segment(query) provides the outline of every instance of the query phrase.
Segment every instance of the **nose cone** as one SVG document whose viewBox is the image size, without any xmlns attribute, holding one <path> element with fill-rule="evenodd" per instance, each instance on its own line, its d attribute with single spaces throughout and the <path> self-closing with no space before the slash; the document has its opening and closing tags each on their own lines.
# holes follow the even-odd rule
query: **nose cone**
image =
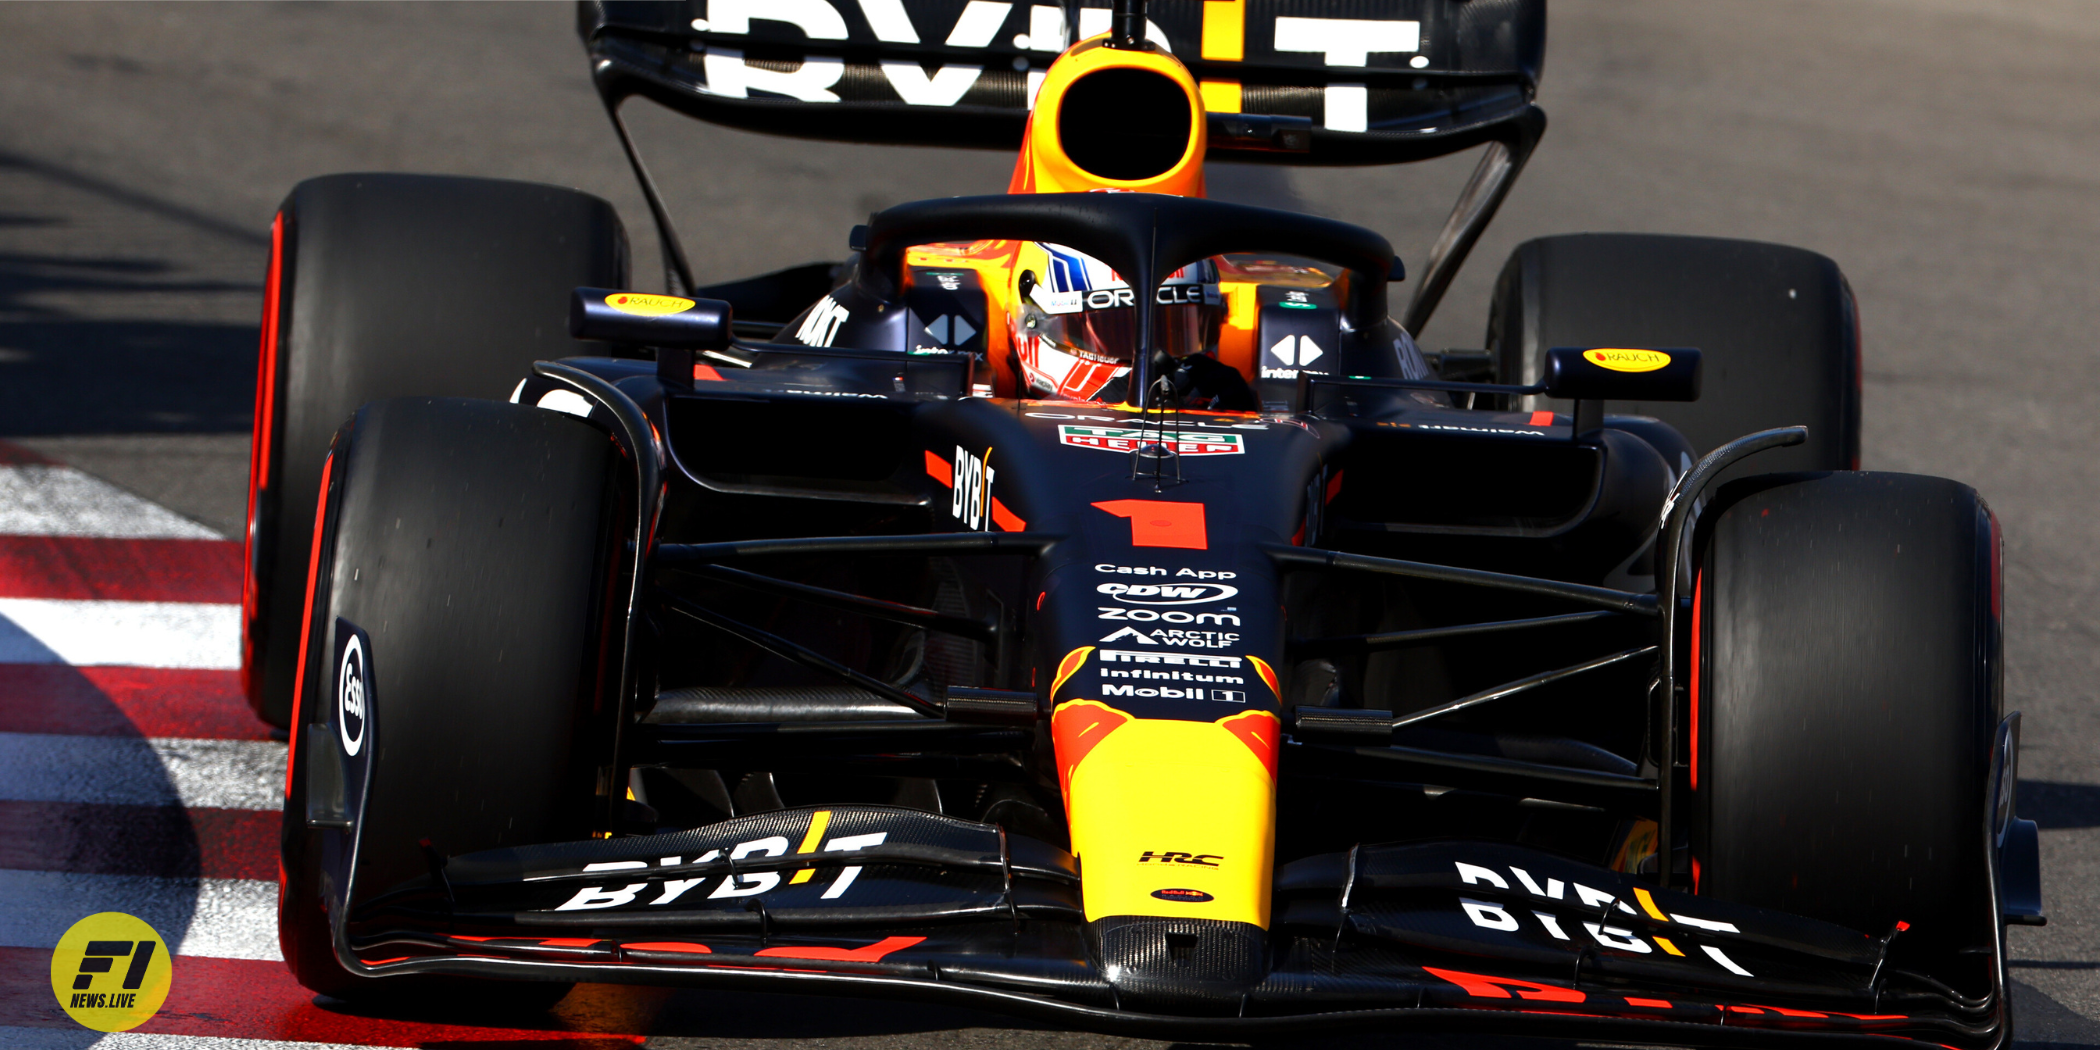
<svg viewBox="0 0 2100 1050">
<path fill-rule="evenodd" d="M 1103 975 L 1114 990 L 1120 1009 L 1185 1015 L 1230 1016 L 1239 1014 L 1243 1000 L 1267 975 L 1266 933 L 1260 926 L 1235 921 L 1120 916 L 1098 919 L 1087 926 L 1088 942 Z"/>
</svg>

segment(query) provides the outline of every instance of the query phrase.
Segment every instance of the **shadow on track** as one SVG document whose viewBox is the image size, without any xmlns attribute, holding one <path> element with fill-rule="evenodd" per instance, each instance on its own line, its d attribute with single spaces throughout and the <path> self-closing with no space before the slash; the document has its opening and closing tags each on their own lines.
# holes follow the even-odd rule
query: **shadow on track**
<svg viewBox="0 0 2100 1050">
<path fill-rule="evenodd" d="M 234 433 L 249 430 L 257 333 L 254 322 L 229 322 L 229 297 L 252 301 L 262 290 L 257 280 L 228 280 L 199 272 L 195 261 L 155 249 L 172 246 L 164 231 L 171 224 L 218 243 L 220 258 L 251 258 L 259 275 L 268 239 L 183 208 L 39 161 L 0 151 L 0 185 L 12 191 L 0 198 L 0 434 L 12 436 L 136 432 Z M 123 252 L 78 253 L 66 249 L 107 238 L 105 228 L 128 231 Z"/>
</svg>

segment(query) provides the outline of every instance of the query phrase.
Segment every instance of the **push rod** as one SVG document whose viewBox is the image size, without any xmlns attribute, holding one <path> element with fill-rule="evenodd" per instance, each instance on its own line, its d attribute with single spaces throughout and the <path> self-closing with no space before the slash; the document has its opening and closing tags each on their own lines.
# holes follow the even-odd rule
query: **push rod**
<svg viewBox="0 0 2100 1050">
<path fill-rule="evenodd" d="M 1370 634 L 1294 639 L 1288 645 L 1294 654 L 1350 653 L 1423 644 L 1444 639 L 1506 632 L 1541 627 L 1572 625 L 1619 617 L 1621 613 L 1603 610 L 1586 612 Z"/>
<path fill-rule="evenodd" d="M 990 644 L 996 640 L 997 623 L 944 614 L 937 611 L 753 573 L 728 566 L 703 564 L 677 567 L 679 571 L 701 575 L 751 589 L 786 595 L 822 606 L 863 613 L 891 622 L 933 630 Z"/>
<path fill-rule="evenodd" d="M 674 611 L 729 634 L 782 658 L 809 668 L 835 676 L 903 707 L 931 718 L 943 718 L 943 710 L 936 704 L 833 660 L 805 647 L 764 630 L 712 611 L 697 603 L 658 587 L 658 593 Z"/>
<path fill-rule="evenodd" d="M 806 537 L 697 544 L 659 544 L 653 556 L 664 565 L 700 564 L 762 555 L 881 554 L 1013 555 L 1040 556 L 1047 548 L 1065 538 L 1059 535 L 1036 533 L 930 533 L 906 536 L 854 536 Z"/>
<path fill-rule="evenodd" d="M 1277 544 L 1265 544 L 1261 547 L 1280 566 L 1352 571 L 1399 576 L 1547 596 L 1620 612 L 1652 617 L 1659 615 L 1656 596 L 1600 587 L 1460 567 L 1417 562 Z"/>
<path fill-rule="evenodd" d="M 1457 699 L 1435 707 L 1396 718 L 1390 724 L 1395 730 L 1524 692 L 1583 673 L 1615 664 L 1646 654 L 1657 652 L 1659 646 L 1649 645 L 1630 649 L 1513 681 Z"/>
</svg>

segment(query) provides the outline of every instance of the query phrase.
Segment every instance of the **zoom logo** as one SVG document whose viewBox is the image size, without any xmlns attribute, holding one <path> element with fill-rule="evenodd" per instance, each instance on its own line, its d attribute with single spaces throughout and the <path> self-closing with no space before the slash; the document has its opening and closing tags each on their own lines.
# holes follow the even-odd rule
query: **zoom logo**
<svg viewBox="0 0 2100 1050">
<path fill-rule="evenodd" d="M 1124 604 L 1154 606 L 1194 605 L 1224 600 L 1235 596 L 1238 590 L 1230 585 L 1201 583 L 1183 584 L 1130 584 L 1111 582 L 1098 585 L 1097 592 Z"/>
</svg>

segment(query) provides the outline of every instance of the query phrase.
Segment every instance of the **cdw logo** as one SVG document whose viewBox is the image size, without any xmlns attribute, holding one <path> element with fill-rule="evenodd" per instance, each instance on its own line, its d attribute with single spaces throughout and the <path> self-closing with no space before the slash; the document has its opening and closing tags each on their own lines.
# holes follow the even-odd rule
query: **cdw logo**
<svg viewBox="0 0 2100 1050">
<path fill-rule="evenodd" d="M 1199 604 L 1227 599 L 1237 595 L 1237 587 L 1220 584 L 1129 584 L 1114 582 L 1098 584 L 1097 591 L 1125 604 L 1158 606 Z"/>
<path fill-rule="evenodd" d="M 657 892 L 644 906 L 669 905 L 715 878 L 712 874 L 686 878 L 668 877 L 676 872 L 665 872 L 661 875 L 610 888 L 604 885 L 584 887 L 554 910 L 587 910 L 620 907 L 634 903 L 652 886 Z M 788 886 L 809 883 L 816 873 L 812 866 L 791 873 L 769 871 L 723 876 L 706 895 L 706 900 L 756 896 L 778 888 L 786 877 Z M 810 826 L 794 853 L 807 854 L 856 851 L 880 845 L 886 840 L 887 832 L 825 838 L 831 811 L 814 812 Z M 787 855 L 792 844 L 786 836 L 772 836 L 736 844 L 727 852 L 730 861 Z M 862 870 L 860 866 L 846 866 L 820 896 L 825 900 L 840 898 L 850 887 Z M 723 850 L 715 849 L 685 861 L 675 856 L 661 858 L 655 866 L 664 870 L 722 860 Z M 586 864 L 584 872 L 644 871 L 652 867 L 649 861 L 631 860 Z"/>
</svg>

